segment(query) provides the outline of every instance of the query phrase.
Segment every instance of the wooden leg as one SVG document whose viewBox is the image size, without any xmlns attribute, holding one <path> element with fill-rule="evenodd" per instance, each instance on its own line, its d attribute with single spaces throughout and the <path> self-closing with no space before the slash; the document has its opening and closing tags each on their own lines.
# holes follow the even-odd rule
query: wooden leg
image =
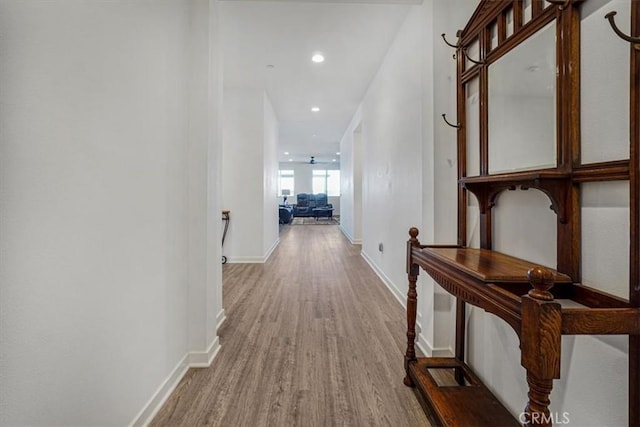
<svg viewBox="0 0 640 427">
<path fill-rule="evenodd" d="M 629 336 L 629 426 L 640 426 L 640 408 L 637 402 L 640 402 L 640 337 L 636 335 Z"/>
<path fill-rule="evenodd" d="M 411 387 L 415 386 L 409 374 L 409 364 L 414 361 L 416 361 L 415 344 L 416 333 L 415 330 L 417 307 L 417 296 L 416 283 L 419 270 L 417 265 L 413 265 L 410 267 L 409 278 L 409 288 L 407 298 L 407 347 L 405 357 L 405 365 L 406 375 L 403 382 L 407 386 Z"/>
<path fill-rule="evenodd" d="M 553 386 L 553 379 L 560 378 L 561 333 L 562 317 L 560 304 L 554 301 L 549 289 L 553 286 L 553 274 L 544 268 L 536 267 L 528 271 L 528 276 L 533 288 L 522 299 L 521 361 L 527 372 L 527 381 L 529 386 L 528 401 L 525 410 L 525 426 L 548 427 L 552 426 L 553 420 L 548 408 L 550 403 L 549 397 Z"/>
<path fill-rule="evenodd" d="M 465 346 L 466 310 L 465 303 L 462 299 L 458 298 L 456 300 L 456 333 L 455 356 L 457 360 L 464 362 L 465 358 Z M 455 369 L 455 379 L 458 384 L 463 385 L 465 380 L 461 369 Z"/>
<path fill-rule="evenodd" d="M 553 384 L 553 379 L 539 379 L 529 372 L 527 372 L 527 380 L 529 387 L 529 391 L 528 395 L 529 399 L 525 409 L 525 426 L 548 427 L 552 426 L 553 421 L 548 408 L 550 403 L 549 396 L 552 390 Z"/>
</svg>

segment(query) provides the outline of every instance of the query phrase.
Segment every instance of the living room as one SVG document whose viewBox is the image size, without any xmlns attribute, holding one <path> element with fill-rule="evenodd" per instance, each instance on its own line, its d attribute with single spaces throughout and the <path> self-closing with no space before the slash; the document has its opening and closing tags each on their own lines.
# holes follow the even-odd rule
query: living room
<svg viewBox="0 0 640 427">
<path fill-rule="evenodd" d="M 290 218 L 285 214 L 281 215 L 280 221 L 283 225 L 294 223 L 298 224 L 307 223 L 302 218 L 324 219 L 323 224 L 330 223 L 335 224 L 339 223 L 340 213 L 340 175 L 339 150 L 329 162 L 292 161 L 280 162 L 278 176 L 278 194 L 281 198 L 279 202 L 282 209 L 290 213 Z M 317 203 L 314 199 L 319 195 L 323 199 Z M 313 199 L 311 203 L 304 200 L 309 198 Z M 299 217 L 299 221 L 294 221 L 295 217 Z M 326 194 L 326 201 L 323 200 Z M 302 199 L 302 206 L 299 200 Z"/>
</svg>

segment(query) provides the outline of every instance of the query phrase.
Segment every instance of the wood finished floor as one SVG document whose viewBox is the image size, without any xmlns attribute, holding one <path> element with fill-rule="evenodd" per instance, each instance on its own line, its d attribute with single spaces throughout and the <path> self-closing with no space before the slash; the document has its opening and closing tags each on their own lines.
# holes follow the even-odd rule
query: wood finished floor
<svg viewBox="0 0 640 427">
<path fill-rule="evenodd" d="M 351 245 L 335 225 L 311 226 L 296 225 L 283 228 L 279 245 L 266 264 L 229 264 L 224 267 L 223 298 L 227 319 L 219 331 L 222 348 L 210 368 L 190 370 L 150 425 L 156 426 L 429 426 L 429 422 L 412 390 L 403 385 L 403 354 L 405 347 L 405 313 L 401 306 L 361 257 L 359 246 Z"/>
</svg>

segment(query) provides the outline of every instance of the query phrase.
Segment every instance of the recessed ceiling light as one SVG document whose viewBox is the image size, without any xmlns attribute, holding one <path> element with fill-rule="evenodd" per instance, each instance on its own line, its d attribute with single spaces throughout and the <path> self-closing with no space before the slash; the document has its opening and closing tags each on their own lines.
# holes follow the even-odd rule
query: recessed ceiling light
<svg viewBox="0 0 640 427">
<path fill-rule="evenodd" d="M 284 152 L 284 155 L 288 155 L 291 153 L 288 152 Z"/>
<path fill-rule="evenodd" d="M 290 157 L 289 162 L 292 162 L 294 160 L 291 158 Z"/>
<path fill-rule="evenodd" d="M 341 153 L 340 152 L 336 152 L 336 155 L 340 155 Z"/>
<path fill-rule="evenodd" d="M 313 54 L 312 58 L 311 58 L 314 63 L 320 63 L 324 62 L 325 58 L 323 54 L 319 53 L 314 53 L 316 54 Z"/>
<path fill-rule="evenodd" d="M 319 112 L 320 110 L 320 108 L 316 106 L 315 106 L 311 108 L 311 111 L 314 112 Z"/>
<path fill-rule="evenodd" d="M 336 159 L 332 159 L 333 163 L 334 162 L 338 161 Z"/>
</svg>

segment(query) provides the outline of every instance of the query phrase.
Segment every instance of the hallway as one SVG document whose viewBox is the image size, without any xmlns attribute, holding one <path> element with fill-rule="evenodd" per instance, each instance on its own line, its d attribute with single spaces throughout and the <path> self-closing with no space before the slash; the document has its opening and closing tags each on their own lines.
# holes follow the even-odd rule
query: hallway
<svg viewBox="0 0 640 427">
<path fill-rule="evenodd" d="M 224 267 L 223 296 L 227 319 L 219 331 L 222 347 L 210 368 L 190 370 L 152 422 L 151 426 L 327 426 L 331 425 L 362 426 L 425 426 L 429 424 L 413 392 L 402 384 L 404 373 L 402 363 L 405 344 L 405 314 L 402 308 L 360 255 L 360 246 L 351 245 L 336 226 L 286 226 L 280 234 L 281 242 L 266 264 L 229 264 Z"/>
</svg>

